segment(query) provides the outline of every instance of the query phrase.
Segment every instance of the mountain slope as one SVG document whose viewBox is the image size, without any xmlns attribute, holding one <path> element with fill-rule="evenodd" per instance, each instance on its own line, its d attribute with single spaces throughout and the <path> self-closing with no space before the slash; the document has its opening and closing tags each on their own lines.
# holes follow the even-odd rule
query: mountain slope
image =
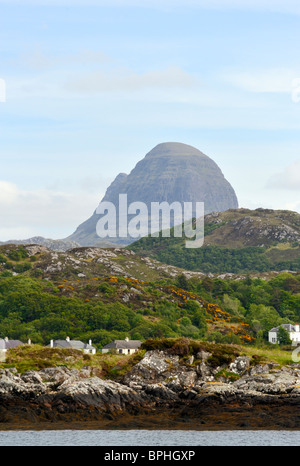
<svg viewBox="0 0 300 466">
<path fill-rule="evenodd" d="M 205 235 L 203 247 L 196 249 L 185 249 L 185 238 L 155 238 L 149 237 L 143 238 L 127 247 L 140 254 L 144 254 L 166 263 L 193 271 L 219 273 L 225 272 L 230 273 L 265 272 L 273 270 L 300 270 L 300 214 L 289 211 L 262 209 L 251 210 L 247 209 L 231 209 L 224 212 L 212 213 L 205 216 Z"/>
<path fill-rule="evenodd" d="M 145 203 L 150 214 L 151 202 L 169 202 L 167 203 L 180 202 L 182 206 L 184 202 L 204 202 L 205 213 L 216 211 L 224 211 L 228 209 L 238 207 L 237 197 L 231 185 L 225 178 L 217 164 L 210 158 L 194 147 L 180 143 L 171 142 L 160 144 L 151 150 L 135 167 L 129 175 L 120 173 L 109 187 L 102 201 L 108 201 L 114 204 L 118 213 L 119 199 L 119 194 L 127 194 L 128 205 L 136 201 Z M 101 216 L 95 211 L 91 217 L 80 225 L 67 239 L 78 242 L 83 246 L 103 244 L 96 233 L 96 225 Z M 112 243 L 127 244 L 136 239 L 127 237 L 114 239 L 108 238 Z"/>
<path fill-rule="evenodd" d="M 187 272 L 138 255 L 123 248 L 109 249 L 89 248 L 79 248 L 63 253 L 53 252 L 40 245 L 6 245 L 0 247 L 0 336 L 26 341 L 30 338 L 33 343 L 48 344 L 50 339 L 64 339 L 68 337 L 85 341 L 92 339 L 99 348 L 113 340 L 128 338 L 143 340 L 149 338 L 181 336 L 223 342 L 251 343 L 255 335 L 266 337 L 269 329 L 282 323 L 299 321 L 300 307 L 300 273 L 283 273 L 255 274 L 253 278 L 245 276 L 218 276 L 214 278 L 198 273 Z"/>
<path fill-rule="evenodd" d="M 63 253 L 53 252 L 42 246 L 36 245 L 6 245 L 0 247 L 0 335 L 23 341 L 29 338 L 35 343 L 48 343 L 50 339 L 65 339 L 68 334 L 72 338 L 84 340 L 92 338 L 100 347 L 114 339 L 123 339 L 127 336 L 137 339 L 145 339 L 151 337 L 162 337 L 191 336 L 199 339 L 210 327 L 213 332 L 216 325 L 221 325 L 225 334 L 234 335 L 237 330 L 242 342 L 251 343 L 252 338 L 243 326 L 243 319 L 226 312 L 211 298 L 206 299 L 198 293 L 176 287 L 174 281 L 183 274 L 181 270 L 158 263 L 154 260 L 140 257 L 131 251 L 120 249 L 79 248 Z"/>
</svg>

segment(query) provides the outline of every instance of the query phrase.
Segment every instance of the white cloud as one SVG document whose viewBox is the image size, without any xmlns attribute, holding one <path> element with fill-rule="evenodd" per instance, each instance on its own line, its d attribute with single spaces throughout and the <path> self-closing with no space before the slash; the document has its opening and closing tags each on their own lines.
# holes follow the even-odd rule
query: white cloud
<svg viewBox="0 0 300 466">
<path fill-rule="evenodd" d="M 0 207 L 3 206 L 8 206 L 12 204 L 17 200 L 18 196 L 18 189 L 16 185 L 12 183 L 5 181 L 0 181 Z"/>
<path fill-rule="evenodd" d="M 74 65 L 86 65 L 101 64 L 109 62 L 112 59 L 100 50 L 82 49 L 72 54 L 58 53 L 55 56 L 44 52 L 39 46 L 29 52 L 24 53 L 18 58 L 17 62 L 30 68 L 43 70 L 43 69 L 67 67 L 69 68 Z"/>
<path fill-rule="evenodd" d="M 285 209 L 300 213 L 300 202 L 290 202 L 292 203 L 287 203 L 285 207 Z"/>
<path fill-rule="evenodd" d="M 153 88 L 157 89 L 162 88 L 189 88 L 197 83 L 197 79 L 192 76 L 180 68 L 175 66 L 160 70 L 155 70 L 139 74 L 129 70 L 114 70 L 113 72 L 105 71 L 96 71 L 85 74 L 79 77 L 69 79 L 65 84 L 65 89 L 76 92 L 89 93 L 113 91 L 136 91 L 148 88 Z"/>
<path fill-rule="evenodd" d="M 268 180 L 267 185 L 268 188 L 289 190 L 296 191 L 300 191 L 300 160 L 297 160 L 292 164 L 285 168 L 282 172 L 275 174 Z M 299 204 L 297 200 L 295 205 Z"/>
<path fill-rule="evenodd" d="M 98 204 L 102 195 L 81 190 L 70 192 L 69 193 L 42 189 L 32 191 L 21 189 L 14 184 L 6 181 L 0 181 L 0 218 L 5 219 L 5 223 L 0 226 L 0 241 L 5 241 L 13 239 L 26 239 L 31 236 L 35 236 L 40 235 L 55 238 L 61 238 L 70 235 L 82 221 L 84 221 L 91 215 Z"/>
<path fill-rule="evenodd" d="M 235 71 L 224 74 L 223 78 L 235 86 L 250 92 L 265 93 L 290 93 L 292 98 L 293 92 L 298 89 L 299 85 L 298 79 L 300 76 L 300 70 L 296 70 L 287 68 L 274 68 L 270 69 L 266 69 L 243 72 Z"/>
</svg>

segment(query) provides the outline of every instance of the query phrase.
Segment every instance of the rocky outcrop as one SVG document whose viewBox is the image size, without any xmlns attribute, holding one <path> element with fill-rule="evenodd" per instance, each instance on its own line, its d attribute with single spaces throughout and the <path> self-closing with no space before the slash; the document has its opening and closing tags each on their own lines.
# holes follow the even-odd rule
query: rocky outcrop
<svg viewBox="0 0 300 466">
<path fill-rule="evenodd" d="M 176 355 L 163 351 L 154 350 L 148 352 L 121 381 L 105 380 L 98 377 L 95 369 L 87 367 L 80 370 L 71 370 L 64 367 L 49 368 L 38 371 L 29 371 L 21 375 L 14 369 L 0 370 L 0 428 L 18 428 L 22 425 L 47 425 L 53 428 L 54 422 L 79 424 L 81 428 L 89 428 L 94 421 L 98 427 L 118 428 L 125 426 L 167 428 L 187 428 L 204 429 L 249 428 L 254 429 L 293 428 L 298 429 L 300 425 L 300 368 L 297 364 L 285 367 L 269 364 L 251 366 L 249 357 L 239 356 L 228 364 L 217 366 L 210 364 L 210 353 L 201 350 L 197 355 L 183 359 Z"/>
<path fill-rule="evenodd" d="M 278 210 L 264 209 L 260 208 L 253 210 L 242 208 L 240 209 L 231 209 L 226 212 L 216 212 L 209 214 L 205 217 L 205 224 L 210 226 L 211 231 L 206 237 L 205 245 L 220 245 L 224 247 L 231 247 L 235 248 L 252 246 L 265 247 L 274 246 L 281 243 L 291 244 L 295 247 L 300 244 L 300 215 L 296 212 L 285 210 Z"/>
</svg>

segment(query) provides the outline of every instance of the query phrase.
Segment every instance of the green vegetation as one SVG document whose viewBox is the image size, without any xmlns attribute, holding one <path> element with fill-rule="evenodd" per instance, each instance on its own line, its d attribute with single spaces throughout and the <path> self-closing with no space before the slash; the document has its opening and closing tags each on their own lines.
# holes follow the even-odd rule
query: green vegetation
<svg viewBox="0 0 300 466">
<path fill-rule="evenodd" d="M 179 275 L 175 281 L 163 281 L 151 283 L 120 277 L 109 277 L 73 282 L 54 283 L 48 280 L 33 278 L 21 274 L 15 277 L 0 277 L 0 335 L 26 342 L 30 338 L 33 343 L 47 345 L 51 339 L 64 339 L 68 337 L 85 341 L 91 339 L 98 348 L 115 339 L 123 339 L 128 335 L 131 339 L 168 338 L 185 337 L 222 343 L 248 344 L 266 341 L 270 328 L 285 323 L 293 323 L 300 320 L 300 276 L 283 273 L 269 280 L 247 278 L 243 280 L 228 279 L 198 278 L 188 279 Z"/>
<path fill-rule="evenodd" d="M 225 212 L 206 215 L 204 223 L 204 245 L 199 248 L 186 249 L 185 244 L 186 237 L 174 237 L 174 227 L 170 232 L 170 237 L 163 237 L 161 231 L 158 237 L 145 237 L 126 247 L 138 253 L 154 258 L 164 263 L 188 270 L 197 271 L 205 273 L 236 273 L 264 272 L 285 270 L 296 271 L 300 269 L 300 215 L 294 212 L 257 209 L 253 211 L 248 209 L 231 209 Z M 192 225 L 195 229 L 195 218 Z"/>
<path fill-rule="evenodd" d="M 182 362 L 186 364 L 190 356 L 194 356 L 193 365 L 198 365 L 201 361 L 201 351 L 211 354 L 207 360 L 207 363 L 215 367 L 225 364 L 229 364 L 234 361 L 237 356 L 248 356 L 250 359 L 250 365 L 255 366 L 259 364 L 274 363 L 282 366 L 291 363 L 291 355 L 290 351 L 286 351 L 286 348 L 281 348 L 277 345 L 264 345 L 260 348 L 256 346 L 243 346 L 232 344 L 217 343 L 205 341 L 196 341 L 191 339 L 183 338 L 177 339 L 164 338 L 160 339 L 150 339 L 144 342 L 142 346 L 142 350 L 163 350 L 170 354 L 179 356 Z M 221 370 L 217 377 L 224 376 L 233 379 L 238 375 L 226 372 L 228 371 Z"/>
<path fill-rule="evenodd" d="M 132 355 L 117 355 L 109 353 L 102 354 L 98 353 L 94 355 L 85 354 L 80 350 L 53 348 L 36 345 L 25 345 L 9 350 L 5 362 L 0 363 L 0 368 L 16 368 L 17 372 L 21 374 L 30 370 L 40 370 L 51 367 L 66 367 L 70 369 L 89 370 L 91 375 L 109 379 L 120 380 L 127 373 L 142 359 L 147 350 L 162 350 L 171 355 L 179 356 L 180 363 L 189 367 L 198 365 L 202 360 L 201 352 L 210 353 L 206 363 L 213 367 L 218 367 L 224 364 L 228 365 L 239 356 L 250 356 L 250 365 L 254 366 L 258 364 L 274 363 L 282 366 L 291 363 L 291 352 L 272 345 L 261 348 L 203 341 L 186 338 L 158 338 L 146 340 L 139 351 Z M 222 368 L 215 378 L 224 378 L 234 381 L 240 376 Z M 191 363 L 190 356 L 194 356 Z"/>
<path fill-rule="evenodd" d="M 284 273 L 253 277 L 216 278 L 199 275 L 189 279 L 183 274 L 171 277 L 161 264 L 156 266 L 127 251 L 116 250 L 117 254 L 105 251 L 114 267 L 125 267 L 128 263 L 141 279 L 130 278 L 121 271 L 118 276 L 109 274 L 95 251 L 82 249 L 75 254 L 58 254 L 33 252 L 29 247 L 5 246 L 0 249 L 0 336 L 25 342 L 30 338 L 34 344 L 47 345 L 51 339 L 63 339 L 67 336 L 87 342 L 90 338 L 96 347 L 100 348 L 113 340 L 128 338 L 142 340 L 169 338 L 188 338 L 197 341 L 215 342 L 221 344 L 254 345 L 266 345 L 270 328 L 281 324 L 300 322 L 300 273 Z M 14 269 L 7 269 L 6 265 L 11 260 Z M 21 272 L 15 272 L 16 265 L 22 266 Z M 288 343 L 282 334 L 282 344 Z M 28 269 L 25 264 L 33 264 Z"/>
<path fill-rule="evenodd" d="M 287 258 L 275 254 L 274 251 L 270 252 L 266 247 L 257 247 L 253 246 L 235 249 L 212 245 L 193 249 L 186 249 L 180 238 L 172 238 L 171 242 L 169 238 L 152 238 L 146 237 L 127 247 L 138 253 L 145 254 L 158 260 L 161 262 L 188 270 L 197 271 L 205 273 L 232 273 L 267 272 L 275 270 L 287 270 L 296 271 L 300 269 L 300 246 L 291 249 L 295 253 Z"/>
<path fill-rule="evenodd" d="M 86 354 L 79 350 L 44 347 L 39 345 L 25 345 L 8 350 L 6 361 L 0 364 L 0 368 L 6 368 L 13 367 L 17 369 L 18 373 L 23 373 L 29 370 L 40 370 L 51 367 L 67 367 L 70 369 L 90 369 L 93 375 L 97 375 L 103 378 L 117 378 L 122 376 L 128 371 L 142 358 L 144 351 L 138 353 L 133 355 L 122 355 L 104 354 L 98 353 L 94 355 Z"/>
<path fill-rule="evenodd" d="M 57 285 L 45 280 L 40 280 L 20 275 L 16 277 L 1 277 L 0 282 L 0 335 L 26 342 L 29 337 L 34 343 L 48 344 L 50 339 L 65 339 L 67 335 L 72 339 L 78 339 L 85 341 L 92 339 L 94 344 L 99 348 L 114 339 L 123 339 L 127 336 L 143 340 L 150 337 L 174 336 L 192 336 L 200 339 L 205 333 L 207 326 L 203 312 L 199 314 L 200 305 L 190 303 L 184 308 L 179 307 L 178 302 L 169 300 L 170 295 L 169 291 L 159 284 L 140 284 L 139 289 L 133 288 L 140 292 L 133 295 L 130 303 L 122 304 L 123 291 L 128 285 L 132 288 L 132 282 L 121 278 L 109 283 L 110 278 L 83 282 L 79 284 L 72 282 L 72 286 L 67 282 Z"/>
<path fill-rule="evenodd" d="M 206 299 L 214 300 L 220 304 L 223 308 L 227 312 L 241 318 L 250 326 L 253 336 L 258 340 L 267 340 L 270 329 L 283 323 L 294 323 L 300 321 L 300 274 L 293 275 L 289 273 L 282 273 L 268 280 L 257 278 L 247 278 L 243 280 L 227 279 L 212 279 L 207 277 L 200 281 L 194 280 L 190 280 L 198 292 L 202 294 Z"/>
</svg>

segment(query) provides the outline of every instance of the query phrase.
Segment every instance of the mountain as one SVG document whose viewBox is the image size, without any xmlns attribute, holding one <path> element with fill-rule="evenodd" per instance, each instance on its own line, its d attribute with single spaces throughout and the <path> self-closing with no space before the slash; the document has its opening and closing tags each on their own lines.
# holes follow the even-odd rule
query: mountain
<svg viewBox="0 0 300 466">
<path fill-rule="evenodd" d="M 63 252 L 73 248 L 79 247 L 80 245 L 74 241 L 64 240 L 59 240 L 61 239 L 56 240 L 45 238 L 40 236 L 36 236 L 23 240 L 13 240 L 2 242 L 0 242 L 0 245 L 13 244 L 26 245 L 33 244 L 40 245 L 55 251 L 59 252 Z"/>
<path fill-rule="evenodd" d="M 162 262 L 194 271 L 206 273 L 239 273 L 276 271 L 287 270 L 296 271 L 300 269 L 300 214 L 292 211 L 263 209 L 259 208 L 255 210 L 245 209 L 230 209 L 224 212 L 215 212 L 206 215 L 204 221 L 204 244 L 201 248 L 185 249 L 185 238 L 144 237 L 127 247 L 137 253 L 154 258 Z"/>
<path fill-rule="evenodd" d="M 118 210 L 119 202 L 119 194 L 127 194 L 128 205 L 136 201 L 145 203 L 149 213 L 153 202 L 180 202 L 181 206 L 185 202 L 204 202 L 205 214 L 215 211 L 221 212 L 229 209 L 238 207 L 238 201 L 233 188 L 225 178 L 221 170 L 213 160 L 192 146 L 174 142 L 158 144 L 142 159 L 128 175 L 120 173 L 108 188 L 102 202 L 111 202 Z M 96 225 L 101 216 L 95 211 L 92 216 L 78 227 L 75 232 L 65 239 L 75 241 L 83 246 L 102 245 L 104 241 L 96 234 Z M 120 238 L 109 238 L 108 241 L 125 245 L 135 240 L 137 238 L 129 237 Z"/>
</svg>

